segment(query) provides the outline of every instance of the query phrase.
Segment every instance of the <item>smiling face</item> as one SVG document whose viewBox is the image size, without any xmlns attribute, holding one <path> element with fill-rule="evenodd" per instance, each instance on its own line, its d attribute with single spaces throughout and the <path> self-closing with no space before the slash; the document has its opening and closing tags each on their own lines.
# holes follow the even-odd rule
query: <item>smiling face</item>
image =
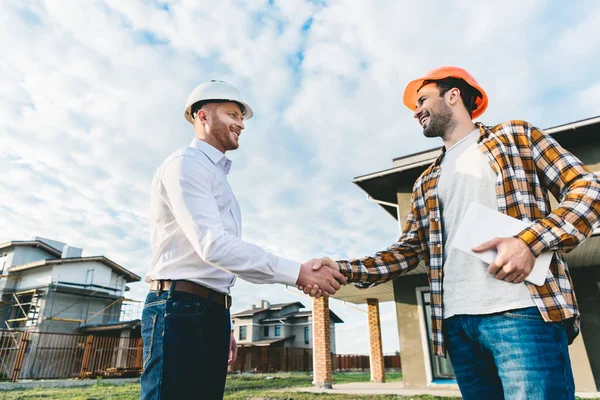
<svg viewBox="0 0 600 400">
<path fill-rule="evenodd" d="M 414 115 L 423 129 L 423 134 L 427 137 L 443 137 L 453 129 L 456 123 L 452 110 L 446 102 L 446 95 L 440 96 L 440 91 L 434 82 L 424 86 L 419 90 L 419 94 Z"/>
<path fill-rule="evenodd" d="M 236 150 L 239 146 L 239 138 L 244 127 L 243 116 L 240 106 L 236 103 L 232 102 L 224 102 L 222 103 L 211 103 L 204 106 L 199 110 L 195 120 L 205 123 L 205 127 L 206 136 L 204 140 L 223 153 L 230 150 Z"/>
</svg>

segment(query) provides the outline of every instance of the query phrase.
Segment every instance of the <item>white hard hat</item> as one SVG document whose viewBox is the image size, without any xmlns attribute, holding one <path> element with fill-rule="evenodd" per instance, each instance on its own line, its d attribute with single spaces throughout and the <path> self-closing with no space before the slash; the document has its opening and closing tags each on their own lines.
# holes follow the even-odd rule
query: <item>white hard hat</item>
<svg viewBox="0 0 600 400">
<path fill-rule="evenodd" d="M 253 117 L 253 112 L 250 106 L 242 100 L 240 93 L 235 87 L 225 82 L 217 80 L 212 80 L 198 85 L 190 94 L 186 103 L 184 111 L 184 117 L 188 122 L 193 123 L 193 119 L 191 113 L 191 109 L 192 105 L 200 101 L 218 100 L 219 101 L 229 101 L 238 103 L 243 106 L 243 119 L 247 120 Z"/>
</svg>

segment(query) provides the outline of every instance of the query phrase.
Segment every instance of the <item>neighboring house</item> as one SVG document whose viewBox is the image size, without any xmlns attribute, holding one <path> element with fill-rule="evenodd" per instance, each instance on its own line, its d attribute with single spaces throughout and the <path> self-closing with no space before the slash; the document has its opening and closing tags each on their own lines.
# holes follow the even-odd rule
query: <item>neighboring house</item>
<svg viewBox="0 0 600 400">
<path fill-rule="evenodd" d="M 123 321 L 126 299 L 125 294 L 129 289 L 125 284 L 138 281 L 142 278 L 103 256 L 82 257 L 82 249 L 72 247 L 57 241 L 37 237 L 29 241 L 13 241 L 0 244 L 0 329 L 21 330 L 31 330 L 56 333 L 101 332 L 105 335 L 126 337 L 133 336 L 139 337 L 140 324 L 139 320 Z"/>
<path fill-rule="evenodd" d="M 262 299 L 259 305 L 252 305 L 250 309 L 233 314 L 232 319 L 234 323 L 234 336 L 239 346 L 261 346 L 278 347 L 313 348 L 312 311 L 299 311 L 306 307 L 299 302 L 272 304 Z M 330 311 L 331 352 L 335 354 L 335 323 L 344 323 L 334 312 Z"/>
</svg>

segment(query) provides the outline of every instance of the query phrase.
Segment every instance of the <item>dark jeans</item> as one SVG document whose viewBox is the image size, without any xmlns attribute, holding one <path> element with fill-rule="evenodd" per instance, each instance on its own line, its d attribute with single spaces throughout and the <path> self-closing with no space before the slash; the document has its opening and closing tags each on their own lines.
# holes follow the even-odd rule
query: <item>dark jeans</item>
<svg viewBox="0 0 600 400">
<path fill-rule="evenodd" d="M 545 323 L 535 306 L 491 315 L 457 315 L 444 321 L 444 329 L 450 358 L 462 396 L 465 400 L 476 399 L 507 399 L 511 400 L 530 399 L 540 400 L 549 399 L 555 400 L 574 399 L 574 383 L 568 349 L 566 322 Z"/>
<path fill-rule="evenodd" d="M 224 306 L 198 296 L 181 292 L 162 292 L 158 295 L 151 291 L 147 296 L 142 316 L 143 360 L 144 369 L 141 379 L 141 400 L 172 399 L 203 399 L 210 400 L 223 398 L 227 369 L 230 335 L 230 322 L 229 311 Z"/>
</svg>

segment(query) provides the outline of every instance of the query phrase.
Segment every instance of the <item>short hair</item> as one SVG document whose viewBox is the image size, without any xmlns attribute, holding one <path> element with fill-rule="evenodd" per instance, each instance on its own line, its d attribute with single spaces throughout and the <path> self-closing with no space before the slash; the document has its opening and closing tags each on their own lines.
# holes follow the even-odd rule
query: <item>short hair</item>
<svg viewBox="0 0 600 400">
<path fill-rule="evenodd" d="M 204 105 L 212 103 L 219 103 L 232 102 L 238 105 L 239 106 L 243 116 L 246 112 L 245 106 L 242 104 L 238 102 L 229 100 L 203 100 L 195 103 L 191 106 L 191 113 L 192 119 L 195 119 L 197 113 Z"/>
<path fill-rule="evenodd" d="M 455 88 L 459 89 L 462 101 L 470 116 L 472 116 L 473 112 L 476 108 L 476 101 L 477 97 L 483 97 L 480 91 L 468 84 L 464 79 L 449 77 L 439 80 L 428 80 L 424 81 L 422 86 L 432 83 L 436 84 L 440 92 L 440 96 L 442 96 L 451 89 Z"/>
</svg>

